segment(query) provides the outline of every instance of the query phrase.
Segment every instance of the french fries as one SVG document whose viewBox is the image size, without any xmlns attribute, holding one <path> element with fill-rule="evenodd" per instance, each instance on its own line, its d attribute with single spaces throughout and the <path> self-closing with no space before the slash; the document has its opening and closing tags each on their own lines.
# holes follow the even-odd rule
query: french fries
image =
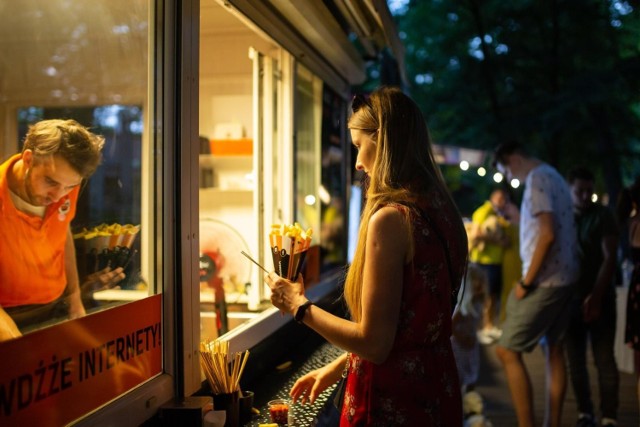
<svg viewBox="0 0 640 427">
<path fill-rule="evenodd" d="M 117 246 L 124 246 L 130 248 L 134 240 L 140 229 L 139 225 L 135 226 L 131 224 L 122 225 L 116 223 L 109 225 L 104 223 L 90 229 L 85 229 L 73 235 L 73 239 L 82 239 L 89 242 L 88 247 L 100 250 L 105 248 L 112 249 Z"/>
<path fill-rule="evenodd" d="M 310 227 L 305 231 L 296 221 L 293 225 L 281 224 L 272 224 L 269 238 L 274 266 L 276 273 L 281 276 L 290 280 L 295 280 L 300 272 L 306 253 L 311 243 L 312 237 L 312 230 Z"/>
</svg>

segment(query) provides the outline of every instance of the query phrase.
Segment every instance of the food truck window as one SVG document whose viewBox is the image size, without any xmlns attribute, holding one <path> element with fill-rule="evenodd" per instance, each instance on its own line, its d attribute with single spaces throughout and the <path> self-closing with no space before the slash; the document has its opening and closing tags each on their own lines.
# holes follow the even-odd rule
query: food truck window
<svg viewBox="0 0 640 427">
<path fill-rule="evenodd" d="M 263 272 L 240 253 L 245 252 L 266 268 L 273 269 L 270 251 L 265 244 L 265 228 L 285 216 L 282 198 L 287 189 L 273 183 L 280 181 L 283 168 L 281 151 L 281 96 L 282 72 L 279 58 L 284 54 L 278 45 L 235 13 L 213 1 L 205 1 L 201 4 L 200 27 L 200 61 L 199 128 L 200 138 L 199 173 L 200 327 L 202 340 L 212 340 L 257 317 L 268 307 L 268 291 L 262 280 Z"/>
<path fill-rule="evenodd" d="M 345 109 L 345 101 L 304 66 L 298 63 L 296 75 L 295 157 L 294 170 L 296 219 L 305 227 L 312 227 L 314 231 L 314 245 L 315 253 L 311 251 L 307 266 L 306 285 L 311 285 L 321 274 L 344 266 L 346 261 L 345 220 L 346 172 L 344 125 Z"/>
<path fill-rule="evenodd" d="M 206 0 L 200 3 L 199 122 L 200 144 L 199 166 L 200 328 L 202 340 L 210 340 L 231 332 L 233 338 L 274 311 L 269 300 L 269 291 L 262 279 L 263 272 L 240 253 L 244 251 L 269 270 L 274 269 L 273 251 L 268 237 L 272 224 L 292 224 L 297 221 L 304 230 L 313 229 L 311 245 L 304 262 L 305 283 L 310 287 L 321 280 L 321 274 L 333 268 L 342 267 L 346 257 L 343 244 L 345 193 L 343 114 L 346 102 L 308 68 L 296 62 L 291 54 L 232 8 L 220 6 L 219 2 Z"/>
<path fill-rule="evenodd" d="M 0 222 L 1 241 L 20 241 L 21 249 L 9 253 L 10 244 L 0 244 L 0 299 L 0 310 L 17 323 L 20 337 L 0 342 L 5 365 L 0 370 L 0 388 L 5 399 L 0 406 L 0 425 L 35 425 L 43 419 L 56 419 L 61 425 L 74 421 L 162 372 L 161 279 L 161 216 L 162 150 L 153 128 L 156 94 L 154 90 L 154 2 L 122 0 L 35 0 L 28 2 L 1 2 L 0 25 L 0 153 L 4 166 L 0 181 L 2 215 L 14 215 L 12 221 L 3 216 Z M 52 156 L 52 163 L 28 163 L 20 154 L 30 127 L 48 120 L 72 120 L 104 139 L 101 163 L 91 175 L 68 186 L 78 188 L 60 197 L 52 189 L 64 183 L 56 181 L 60 157 Z M 20 262 L 29 267 L 28 284 L 48 284 L 52 270 L 43 266 L 61 265 L 56 277 L 64 278 L 62 293 L 33 300 L 27 296 L 40 294 L 43 289 L 19 295 L 5 276 Z M 34 381 L 43 360 L 58 362 L 60 384 L 55 393 L 32 395 L 28 380 Z M 54 123 L 63 135 L 71 135 L 65 124 Z M 73 291 L 73 269 L 78 271 L 78 291 Z M 61 238 L 51 240 L 54 228 Z M 40 256 L 37 262 L 29 262 L 31 256 Z M 41 169 L 53 163 L 54 169 Z"/>
<path fill-rule="evenodd" d="M 3 58 L 13 58 L 11 67 L 5 67 L 0 110 L 4 123 L 8 124 L 2 139 L 3 161 L 22 151 L 29 127 L 44 120 L 71 119 L 104 138 L 101 163 L 94 173 L 82 182 L 70 228 L 73 238 L 81 297 L 85 312 L 90 313 L 144 297 L 154 293 L 150 286 L 149 260 L 153 257 L 153 243 L 148 237 L 152 223 L 142 215 L 142 206 L 148 204 L 152 191 L 142 188 L 144 181 L 148 182 L 152 138 L 146 124 L 149 119 L 148 97 L 149 2 L 140 1 L 130 5 L 127 1 L 119 0 L 114 2 L 99 2 L 92 7 L 80 1 L 60 2 L 36 1 L 26 6 L 11 5 L 17 15 L 3 13 L 1 19 L 3 36 L 1 46 Z M 68 318 L 68 313 L 56 309 L 51 316 L 45 316 L 38 322 L 27 322 L 22 332 L 27 332 L 57 323 Z M 18 311 L 10 307 L 23 305 L 17 300 L 3 305 L 9 311 Z M 37 281 L 43 271 L 32 271 L 32 278 Z M 90 52 L 100 51 L 99 59 Z M 34 185 L 27 175 L 26 184 Z"/>
<path fill-rule="evenodd" d="M 321 204 L 320 245 L 320 267 L 321 273 L 328 272 L 336 268 L 341 268 L 346 265 L 347 243 L 346 200 L 347 178 L 348 169 L 346 154 L 347 153 L 344 123 L 346 115 L 345 108 L 347 102 L 326 84 L 323 88 L 322 105 L 321 167 L 321 184 L 318 190 L 318 197 Z"/>
</svg>

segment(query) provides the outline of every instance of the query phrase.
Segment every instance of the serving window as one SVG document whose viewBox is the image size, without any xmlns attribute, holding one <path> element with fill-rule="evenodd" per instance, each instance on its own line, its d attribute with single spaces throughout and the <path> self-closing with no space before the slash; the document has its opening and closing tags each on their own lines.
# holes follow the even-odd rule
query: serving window
<svg viewBox="0 0 640 427">
<path fill-rule="evenodd" d="M 22 150 L 22 143 L 30 125 L 46 119 L 73 119 L 105 138 L 101 164 L 94 174 L 83 183 L 71 229 L 74 239 L 83 300 L 88 313 L 155 293 L 149 261 L 154 258 L 154 243 L 150 236 L 155 225 L 151 215 L 143 215 L 143 207 L 156 205 L 150 183 L 153 138 L 147 126 L 150 120 L 149 95 L 150 10 L 148 2 L 105 1 L 89 5 L 82 1 L 64 2 L 37 1 L 26 6 L 7 4 L 2 17 L 2 58 L 12 58 L 12 65 L 6 64 L 2 85 L 2 108 L 3 122 L 8 124 L 2 136 L 3 160 Z M 123 267 L 127 278 L 117 283 L 102 283 L 91 276 L 116 267 Z M 99 59 L 90 52 L 101 52 Z"/>
<path fill-rule="evenodd" d="M 70 224 L 83 304 L 88 316 L 70 320 L 64 309 L 21 330 L 22 337 L 0 343 L 0 353 L 7 363 L 10 354 L 16 364 L 6 364 L 0 371 L 0 386 L 6 399 L 0 406 L 0 425 L 29 425 L 49 418 L 66 425 L 162 373 L 163 338 L 161 294 L 163 286 L 162 257 L 158 254 L 162 247 L 162 169 L 160 141 L 153 126 L 157 109 L 154 77 L 155 2 L 147 0 L 103 0 L 88 2 L 80 0 L 35 0 L 30 2 L 2 2 L 0 17 L 0 119 L 3 124 L 0 134 L 0 155 L 3 162 L 20 151 L 29 126 L 47 119 L 73 119 L 105 139 L 101 163 L 94 174 L 80 185 L 75 217 Z M 43 360 L 59 362 L 60 385 L 55 392 L 30 396 L 28 386 L 15 378 L 28 378 L 34 385 Z M 9 270 L 19 257 L 3 253 L 0 268 Z M 124 271 L 124 279 L 107 281 L 101 275 L 119 268 Z M 27 239 L 9 229 L 3 221 L 3 235 L 16 239 Z M 32 271 L 32 280 L 37 281 L 42 272 Z M 0 283 L 0 292 L 10 287 L 12 283 Z M 75 405 L 63 405 L 64 400 L 73 401 Z M 65 304 L 66 292 L 60 299 Z"/>
<path fill-rule="evenodd" d="M 319 277 L 312 273 L 320 274 L 344 267 L 346 263 L 346 211 L 345 206 L 347 184 L 345 136 L 344 120 L 346 103 L 340 96 L 319 78 L 302 65 L 298 63 L 296 86 L 296 127 L 294 177 L 295 206 L 296 218 L 317 230 L 314 239 L 316 252 L 314 254 L 316 264 L 309 273 L 311 283 Z"/>
<path fill-rule="evenodd" d="M 299 224 L 303 230 L 312 229 L 311 244 L 303 264 L 303 271 L 308 288 L 321 281 L 322 274 L 344 265 L 346 257 L 343 243 L 346 178 L 344 171 L 344 100 L 307 67 L 296 61 L 290 53 L 240 15 L 212 0 L 201 1 L 200 36 L 199 133 L 199 167 L 200 329 L 202 341 L 215 339 L 239 328 L 254 338 L 242 342 L 257 342 L 273 331 L 250 327 L 276 311 L 269 302 L 270 291 L 262 279 L 264 272 L 240 253 L 245 252 L 268 270 L 275 270 L 269 234 L 273 224 Z"/>
</svg>

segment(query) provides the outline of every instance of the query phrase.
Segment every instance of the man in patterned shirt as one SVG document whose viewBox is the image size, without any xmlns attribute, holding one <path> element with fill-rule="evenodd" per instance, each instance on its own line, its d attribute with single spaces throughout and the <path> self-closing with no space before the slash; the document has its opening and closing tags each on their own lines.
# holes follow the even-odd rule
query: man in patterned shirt
<svg viewBox="0 0 640 427">
<path fill-rule="evenodd" d="M 494 164 L 509 180 L 516 178 L 525 184 L 521 207 L 520 230 L 520 254 L 522 261 L 522 277 L 510 295 L 506 307 L 506 318 L 496 351 L 504 367 L 520 427 L 534 426 L 533 400 L 531 381 L 522 357 L 522 352 L 530 352 L 540 343 L 546 352 L 547 370 L 547 401 L 544 425 L 560 426 L 566 383 L 566 371 L 563 350 L 563 340 L 569 321 L 567 312 L 573 284 L 577 281 L 579 270 L 575 224 L 569 187 L 561 175 L 551 166 L 534 157 L 529 156 L 521 145 L 511 142 L 500 145 L 496 150 Z"/>
</svg>

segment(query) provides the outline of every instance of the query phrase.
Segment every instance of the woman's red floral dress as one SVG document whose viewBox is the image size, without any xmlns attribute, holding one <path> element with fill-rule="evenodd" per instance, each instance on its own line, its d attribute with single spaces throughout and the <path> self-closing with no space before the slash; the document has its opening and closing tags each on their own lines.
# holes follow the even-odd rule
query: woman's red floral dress
<svg viewBox="0 0 640 427">
<path fill-rule="evenodd" d="M 449 251 L 452 266 L 456 276 L 454 280 L 460 279 L 466 259 L 458 259 L 464 251 L 455 248 L 454 228 L 448 219 L 456 217 L 456 213 L 443 211 L 446 205 L 435 195 L 420 209 L 430 220 L 427 220 L 417 210 L 398 205 L 396 207 L 410 216 L 414 229 L 413 233 L 415 253 L 412 263 L 405 266 L 403 283 L 402 302 L 399 323 L 392 352 L 384 363 L 377 365 L 351 353 L 348 358 L 348 373 L 340 422 L 340 426 L 435 426 L 454 427 L 462 425 L 462 413 L 460 389 L 455 362 L 450 342 L 452 303 L 451 281 L 445 251 Z M 437 227 L 441 236 L 441 241 L 433 227 Z M 442 239 L 448 248 L 442 248 Z"/>
</svg>

